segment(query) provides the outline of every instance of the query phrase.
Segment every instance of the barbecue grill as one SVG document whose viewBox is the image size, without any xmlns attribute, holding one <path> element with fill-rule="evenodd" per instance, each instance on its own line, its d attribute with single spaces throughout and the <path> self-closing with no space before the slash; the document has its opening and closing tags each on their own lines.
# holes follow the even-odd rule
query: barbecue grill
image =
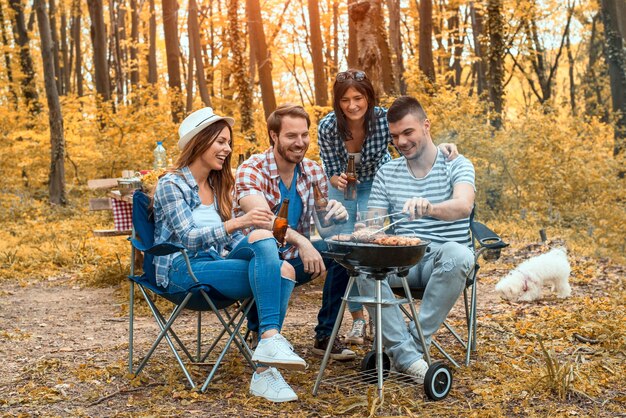
<svg viewBox="0 0 626 418">
<path fill-rule="evenodd" d="M 410 268 L 419 262 L 427 251 L 430 242 L 424 241 L 414 245 L 385 245 L 363 242 L 341 241 L 334 239 L 325 239 L 329 249 L 323 255 L 333 259 L 352 272 L 327 348 L 323 358 L 313 391 L 316 396 L 329 358 L 333 343 L 343 319 L 346 302 L 351 301 L 359 302 L 365 305 L 375 306 L 375 324 L 376 330 L 375 349 L 367 354 L 361 364 L 361 371 L 367 383 L 377 383 L 378 397 L 382 400 L 383 383 L 390 375 L 390 360 L 383 351 L 382 339 L 378 332 L 382 327 L 381 322 L 382 306 L 409 304 L 418 335 L 422 345 L 425 359 L 429 366 L 424 383 L 424 389 L 429 399 L 440 400 L 447 396 L 452 386 L 452 374 L 448 366 L 440 362 L 432 362 L 426 346 L 406 277 Z M 405 292 L 406 298 L 382 299 L 381 290 L 381 283 L 390 273 L 400 276 Z M 364 273 L 369 280 L 376 280 L 375 297 L 362 296 L 349 298 L 350 291 L 355 282 L 355 276 Z M 405 375 L 395 373 L 401 376 L 400 381 L 404 383 L 413 381 Z M 375 370 L 376 379 L 372 376 Z"/>
</svg>

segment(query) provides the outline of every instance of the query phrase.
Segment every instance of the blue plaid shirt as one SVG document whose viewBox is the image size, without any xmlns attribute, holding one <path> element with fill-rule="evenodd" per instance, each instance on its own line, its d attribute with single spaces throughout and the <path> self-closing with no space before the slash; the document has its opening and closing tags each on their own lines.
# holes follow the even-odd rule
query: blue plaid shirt
<svg viewBox="0 0 626 418">
<path fill-rule="evenodd" d="M 357 169 L 357 176 L 360 181 L 371 181 L 380 167 L 385 163 L 391 160 L 391 156 L 388 150 L 388 146 L 392 141 L 386 117 L 386 109 L 379 107 L 374 107 L 374 119 L 372 120 L 369 135 L 365 138 L 361 152 L 361 162 Z M 348 154 L 344 142 L 340 137 L 337 128 L 337 120 L 334 110 L 319 121 L 318 128 L 318 144 L 324 168 L 328 178 L 345 172 L 347 166 Z"/>
<path fill-rule="evenodd" d="M 218 260 L 225 249 L 232 249 L 243 238 L 243 234 L 238 231 L 230 235 L 225 230 L 224 223 L 214 226 L 200 228 L 195 225 L 191 212 L 202 203 L 198 192 L 199 188 L 193 176 L 187 166 L 175 173 L 168 173 L 159 180 L 154 197 L 155 235 L 155 243 L 168 242 L 183 244 L 191 258 L 200 252 L 206 252 Z M 158 285 L 165 287 L 169 284 L 168 273 L 174 258 L 181 255 L 179 252 L 165 256 L 158 256 L 153 259 L 156 269 L 156 280 Z M 217 210 L 217 199 L 215 205 Z"/>
</svg>

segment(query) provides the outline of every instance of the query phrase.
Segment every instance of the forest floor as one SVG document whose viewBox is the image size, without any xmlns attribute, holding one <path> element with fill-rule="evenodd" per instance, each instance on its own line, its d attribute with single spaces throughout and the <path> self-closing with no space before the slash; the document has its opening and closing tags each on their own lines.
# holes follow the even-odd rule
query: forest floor
<svg viewBox="0 0 626 418">
<path fill-rule="evenodd" d="M 480 274 L 479 303 L 478 351 L 469 366 L 454 370 L 454 383 L 450 395 L 441 402 L 428 401 L 421 387 L 413 386 L 385 394 L 382 404 L 377 402 L 373 385 L 364 393 L 354 393 L 350 387 L 333 388 L 323 384 L 317 398 L 311 393 L 321 360 L 311 352 L 316 314 L 321 300 L 321 280 L 301 287 L 294 292 L 283 332 L 311 366 L 305 371 L 282 373 L 300 397 L 298 402 L 272 404 L 248 394 L 250 374 L 236 350 L 231 350 L 206 394 L 188 390 L 184 378 L 166 345 L 162 344 L 139 377 L 132 379 L 127 370 L 128 336 L 128 284 L 99 288 L 86 286 L 70 273 L 33 281 L 4 282 L 0 292 L 0 416 L 289 416 L 437 416 L 441 417 L 538 416 L 592 416 L 607 417 L 626 416 L 626 348 L 625 267 L 605 260 L 569 255 L 572 266 L 572 297 L 561 301 L 548 291 L 543 300 L 530 303 L 511 303 L 500 300 L 493 290 L 496 282 L 513 266 L 530 256 L 548 250 L 546 245 L 517 243 L 503 252 L 500 260 L 483 264 Z M 156 334 L 156 327 L 144 303 L 139 303 L 134 342 L 139 353 L 145 353 Z M 327 369 L 325 378 L 355 372 L 368 347 L 354 347 L 360 359 L 346 363 L 332 362 Z M 178 325 L 184 340 L 193 338 L 193 315 L 185 315 L 182 320 L 189 325 L 189 335 Z M 451 314 L 452 323 L 463 325 L 462 305 L 460 301 Z M 202 320 L 207 333 L 216 332 L 216 321 L 212 316 Z M 194 378 L 207 373 L 207 366 L 192 366 Z M 351 321 L 345 317 L 342 332 L 346 331 Z M 446 347 L 452 347 L 447 337 L 442 337 Z M 453 349 L 457 358 L 462 355 L 461 349 Z"/>
</svg>

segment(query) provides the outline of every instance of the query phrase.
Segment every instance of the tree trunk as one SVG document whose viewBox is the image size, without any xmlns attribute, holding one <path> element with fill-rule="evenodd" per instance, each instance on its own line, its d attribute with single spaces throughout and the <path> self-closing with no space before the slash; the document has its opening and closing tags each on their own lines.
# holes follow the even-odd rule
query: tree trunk
<svg viewBox="0 0 626 418">
<path fill-rule="evenodd" d="M 168 72 L 168 79 L 171 97 L 171 109 L 173 122 L 177 123 L 181 120 L 184 112 L 184 106 L 182 100 L 180 63 L 179 58 L 179 43 L 177 19 L 178 13 L 178 5 L 176 0 L 162 0 L 163 20 Z"/>
<path fill-rule="evenodd" d="M 421 0 L 419 7 L 420 28 L 419 35 L 419 67 L 421 71 L 428 79 L 433 85 L 436 80 L 432 50 L 433 46 L 432 41 L 432 0 Z"/>
<path fill-rule="evenodd" d="M 491 125 L 498 129 L 502 128 L 502 115 L 504 96 L 504 89 L 503 85 L 504 79 L 504 58 L 505 48 L 503 36 L 504 28 L 504 24 L 501 9 L 501 0 L 488 0 L 487 5 L 487 12 L 488 16 L 487 23 L 487 32 L 489 39 L 489 47 L 487 52 L 488 70 L 488 87 L 490 100 L 493 106 L 494 115 L 491 119 Z"/>
<path fill-rule="evenodd" d="M 446 12 L 449 16 L 447 20 L 448 28 L 448 42 L 450 46 L 450 56 L 451 64 L 447 67 L 448 79 L 448 84 L 452 87 L 460 85 L 461 81 L 462 66 L 461 64 L 464 45 L 464 32 L 465 22 L 461 27 L 460 20 L 460 8 L 457 2 L 451 10 Z"/>
<path fill-rule="evenodd" d="M 25 100 L 29 113 L 36 116 L 42 109 L 37 90 L 35 80 L 35 74 L 33 68 L 33 62 L 30 52 L 28 32 L 26 26 L 23 7 L 20 0 L 9 0 L 10 7 L 14 10 L 14 20 L 13 29 L 15 41 L 20 49 L 20 67 L 24 77 L 21 80 L 22 90 L 22 94 Z"/>
<path fill-rule="evenodd" d="M 349 68 L 356 68 L 358 65 L 358 39 L 356 25 L 350 13 L 349 12 L 348 33 L 348 47 L 347 62 Z M 355 4 L 357 0 L 348 0 L 348 10 Z"/>
<path fill-rule="evenodd" d="M 120 7 L 120 0 L 110 0 L 109 6 L 111 27 L 111 37 L 112 45 L 111 47 L 113 63 L 113 67 L 115 70 L 115 88 L 117 99 L 117 103 L 121 104 L 124 102 L 126 91 L 125 63 L 126 59 L 125 49 L 124 47 L 126 38 L 125 25 L 125 8 Z"/>
<path fill-rule="evenodd" d="M 13 77 L 11 63 L 11 57 L 9 51 L 10 46 L 7 34 L 6 29 L 4 18 L 4 13 L 1 2 L 0 5 L 0 18 L 2 42 L 4 59 L 7 74 L 8 88 L 13 106 L 14 109 L 17 110 L 19 101 L 13 82 Z"/>
<path fill-rule="evenodd" d="M 588 58 L 586 70 L 581 83 L 585 101 L 585 111 L 588 116 L 598 116 L 603 123 L 608 122 L 608 115 L 605 109 L 601 104 L 603 103 L 603 98 L 601 80 L 608 76 L 608 70 L 599 64 L 603 46 L 603 41 L 598 28 L 598 23 L 601 18 L 601 12 L 598 13 L 592 17 L 591 26 L 591 32 L 589 37 Z"/>
<path fill-rule="evenodd" d="M 618 13 L 618 4 L 619 0 L 601 0 L 602 16 L 605 32 L 605 40 L 606 44 L 605 53 L 605 58 L 607 62 L 610 82 L 612 102 L 612 108 L 614 112 L 618 113 L 618 117 L 615 123 L 614 134 L 614 157 L 623 154 L 626 146 L 626 51 L 624 47 L 624 43 L 626 38 L 626 32 L 620 33 Z M 620 173 L 620 177 L 625 176 L 623 167 Z"/>
<path fill-rule="evenodd" d="M 57 90 L 58 94 L 63 95 L 63 80 L 61 74 L 59 58 L 60 56 L 59 43 L 56 20 L 56 7 L 55 0 L 49 0 L 49 13 L 48 11 L 50 30 L 51 34 L 51 38 L 53 50 L 53 57 L 55 74 L 55 78 L 57 85 Z"/>
<path fill-rule="evenodd" d="M 130 40 L 130 47 L 129 51 L 130 55 L 130 82 L 133 92 L 137 89 L 140 77 L 139 74 L 138 49 L 139 19 L 137 4 L 137 0 L 130 0 L 131 27 Z"/>
<path fill-rule="evenodd" d="M 250 143 L 256 143 L 256 138 L 254 130 L 252 86 L 249 82 L 250 75 L 248 71 L 244 57 L 245 50 L 243 46 L 243 41 L 239 26 L 238 9 L 239 7 L 238 0 L 229 0 L 228 7 L 228 24 L 230 49 L 233 58 L 231 67 L 238 93 L 238 100 L 240 112 L 241 123 L 240 128 L 246 140 Z"/>
<path fill-rule="evenodd" d="M 384 62 L 384 52 L 381 48 L 380 31 L 382 27 L 382 13 L 380 0 L 371 0 L 352 4 L 349 8 L 350 19 L 354 21 L 357 35 L 358 63 L 358 67 L 367 73 L 368 77 L 372 82 L 377 95 L 379 97 L 388 91 L 392 84 L 391 73 L 390 69 L 385 71 L 384 65 L 389 65 L 388 52 L 387 48 L 387 63 Z"/>
<path fill-rule="evenodd" d="M 309 19 L 311 31 L 311 43 L 312 59 L 314 74 L 315 96 L 315 104 L 319 106 L 328 106 L 328 92 L 327 81 L 324 69 L 325 67 L 323 52 L 323 44 L 322 39 L 318 0 L 308 0 L 308 5 Z"/>
<path fill-rule="evenodd" d="M 575 79 L 575 75 L 574 71 L 575 63 L 571 48 L 571 43 L 569 31 L 568 31 L 566 39 L 566 46 L 568 61 L 569 88 L 570 102 L 571 108 L 571 112 L 573 116 L 577 116 L 576 93 Z"/>
<path fill-rule="evenodd" d="M 339 5 L 338 0 L 333 0 L 333 19 L 332 23 L 333 31 L 332 64 L 329 73 L 333 75 L 338 72 L 339 54 Z"/>
<path fill-rule="evenodd" d="M 49 178 L 49 199 L 51 204 L 55 204 L 66 205 L 64 162 L 64 145 L 63 121 L 60 102 L 55 79 L 54 66 L 54 51 L 48 17 L 45 8 L 44 0 L 35 0 L 35 6 L 41 42 L 41 49 L 44 73 L 46 95 L 48 104 L 50 131 L 51 153 L 51 164 Z"/>
<path fill-rule="evenodd" d="M 83 88 L 82 65 L 81 29 L 81 17 L 82 13 L 80 0 L 74 0 L 72 4 L 73 23 L 72 30 L 75 52 L 75 65 L 76 87 L 76 93 L 78 97 L 82 97 L 84 95 Z"/>
<path fill-rule="evenodd" d="M 389 36 L 392 54 L 391 62 L 392 62 L 394 86 L 394 93 L 406 94 L 406 84 L 403 75 L 404 71 L 404 67 L 402 49 L 402 41 L 400 27 L 401 18 L 400 11 L 400 4 L 399 0 L 387 0 L 387 3 L 389 11 Z"/>
<path fill-rule="evenodd" d="M 477 10 L 473 1 L 470 1 L 470 11 L 472 26 L 472 31 L 476 61 L 473 65 L 476 73 L 476 79 L 477 95 L 479 96 L 486 90 L 485 59 L 484 55 L 487 49 L 483 37 L 483 10 Z"/>
<path fill-rule="evenodd" d="M 189 66 L 193 68 L 193 64 L 195 63 L 198 89 L 202 100 L 205 106 L 211 106 L 211 102 L 207 87 L 204 71 L 205 71 L 202 58 L 202 53 L 198 19 L 198 7 L 195 0 L 189 0 L 188 11 L 188 34 L 190 41 L 190 50 L 193 49 L 193 53 L 194 61 L 190 59 Z"/>
<path fill-rule="evenodd" d="M 106 102 L 111 100 L 110 83 L 107 56 L 106 28 L 104 23 L 103 8 L 102 0 L 87 0 L 91 22 L 91 38 L 93 47 L 94 57 L 93 62 L 96 91 L 100 99 Z M 80 55 L 77 49 L 77 60 Z M 77 71 L 79 69 L 77 61 Z"/>
<path fill-rule="evenodd" d="M 265 115 L 266 119 L 276 108 L 276 101 L 273 88 L 272 73 L 272 65 L 270 53 L 267 47 L 264 31 L 259 0 L 246 0 L 246 6 L 248 9 L 250 34 L 250 46 L 255 52 L 255 57 L 257 66 Z"/>
<path fill-rule="evenodd" d="M 70 65 L 68 41 L 67 26 L 67 6 L 63 1 L 61 4 L 61 21 L 60 34 L 62 66 L 59 76 L 62 81 L 62 89 L 59 93 L 63 95 L 69 94 L 70 86 Z"/>
<path fill-rule="evenodd" d="M 158 93 L 156 87 L 158 79 L 157 72 L 156 49 L 156 44 L 157 40 L 156 35 L 157 30 L 155 6 L 154 0 L 149 0 L 150 19 L 149 20 L 149 38 L 148 61 L 148 83 L 152 85 L 154 89 L 154 99 L 158 98 Z"/>
</svg>

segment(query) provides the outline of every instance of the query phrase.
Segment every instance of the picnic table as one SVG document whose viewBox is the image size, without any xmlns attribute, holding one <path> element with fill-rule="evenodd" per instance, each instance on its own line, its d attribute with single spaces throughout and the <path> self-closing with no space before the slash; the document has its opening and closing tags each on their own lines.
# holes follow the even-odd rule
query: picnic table
<svg viewBox="0 0 626 418">
<path fill-rule="evenodd" d="M 88 181 L 88 187 L 93 190 L 106 190 L 106 197 L 100 198 L 92 198 L 89 202 L 89 209 L 93 211 L 110 210 L 113 215 L 114 228 L 110 229 L 95 229 L 92 231 L 94 235 L 100 237 L 127 236 L 131 234 L 132 230 L 132 194 L 124 194 L 118 189 L 118 178 L 108 178 L 106 179 L 96 179 Z"/>
</svg>

